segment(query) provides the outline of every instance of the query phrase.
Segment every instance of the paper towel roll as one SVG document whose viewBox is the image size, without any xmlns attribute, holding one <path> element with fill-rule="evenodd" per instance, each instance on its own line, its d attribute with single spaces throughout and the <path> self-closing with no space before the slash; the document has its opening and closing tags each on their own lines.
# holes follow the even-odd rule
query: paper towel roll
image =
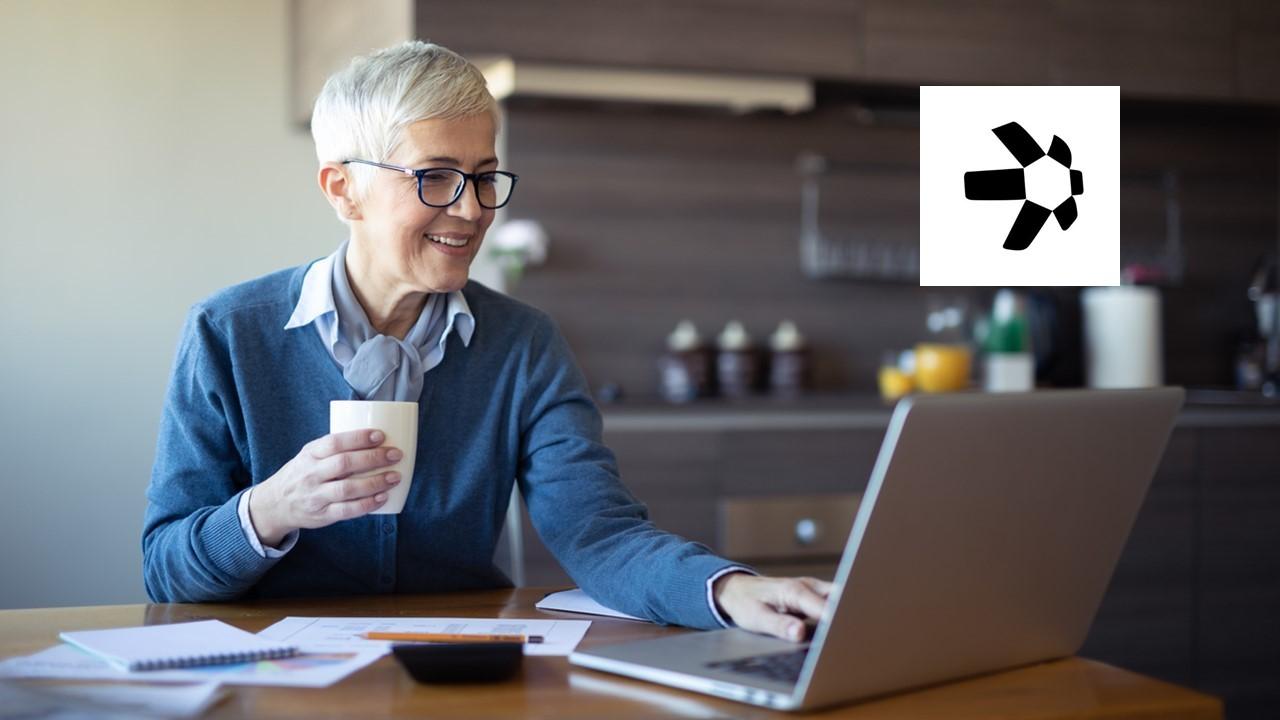
<svg viewBox="0 0 1280 720">
<path fill-rule="evenodd" d="M 1082 292 L 1083 319 L 1088 386 L 1095 388 L 1131 388 L 1160 386 L 1163 381 L 1161 311 L 1159 292 L 1154 288 L 1143 286 L 1089 287 Z"/>
</svg>

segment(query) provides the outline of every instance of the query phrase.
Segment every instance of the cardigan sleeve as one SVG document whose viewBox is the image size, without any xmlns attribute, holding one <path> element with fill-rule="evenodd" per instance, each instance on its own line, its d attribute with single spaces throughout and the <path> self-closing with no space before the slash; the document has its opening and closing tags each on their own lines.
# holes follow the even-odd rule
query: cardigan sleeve
<svg viewBox="0 0 1280 720">
<path fill-rule="evenodd" d="M 199 305 L 189 313 L 181 337 L 162 414 L 154 466 L 148 490 L 142 537 L 144 583 L 149 597 L 155 602 L 205 602 L 229 600 L 246 593 L 279 559 L 262 557 L 252 548 L 241 527 L 237 503 L 251 482 L 232 435 L 231 418 L 240 416 L 228 343 Z"/>
<path fill-rule="evenodd" d="M 715 555 L 708 548 L 659 529 L 649 520 L 646 507 L 627 491 L 620 480 L 614 455 L 602 442 L 602 420 L 568 345 L 549 319 L 542 319 L 527 350 L 518 396 L 522 398 L 520 463 L 518 481 L 536 531 L 560 563 L 585 592 L 606 606 L 655 621 L 706 629 L 721 627 L 709 600 L 708 581 L 719 572 L 736 565 Z"/>
</svg>

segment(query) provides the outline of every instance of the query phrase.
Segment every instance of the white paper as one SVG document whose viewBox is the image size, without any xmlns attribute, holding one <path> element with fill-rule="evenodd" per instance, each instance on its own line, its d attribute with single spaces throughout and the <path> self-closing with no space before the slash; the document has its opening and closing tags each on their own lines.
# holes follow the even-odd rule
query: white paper
<svg viewBox="0 0 1280 720">
<path fill-rule="evenodd" d="M 0 662 L 0 678 L 44 678 L 110 680 L 138 682 L 215 682 L 233 685 L 308 687 L 326 687 L 375 661 L 388 652 L 382 648 L 367 648 L 334 653 L 305 652 L 294 657 L 234 664 L 214 665 L 174 670 L 130 672 L 116 669 L 101 659 L 63 643 L 30 656 L 13 658 Z"/>
<path fill-rule="evenodd" d="M 567 656 L 574 650 L 589 628 L 590 621 L 573 620 L 517 619 L 366 617 L 288 617 L 258 633 L 265 639 L 297 645 L 305 652 L 337 652 L 376 648 L 388 653 L 392 642 L 367 640 L 359 636 L 366 632 L 440 633 L 467 634 L 510 634 L 539 635 L 544 638 L 543 643 L 525 643 L 524 648 L 525 655 Z"/>
<path fill-rule="evenodd" d="M 55 685 L 25 686 L 10 682 L 0 682 L 0 719 L 41 717 L 67 720 L 73 718 L 116 718 L 133 719 L 143 717 L 198 717 L 225 694 L 217 682 L 182 685 Z"/>
<path fill-rule="evenodd" d="M 612 617 L 645 622 L 652 622 L 610 608 L 599 603 L 590 597 L 578 587 L 570 590 L 562 591 L 548 594 L 535 605 L 536 609 L 562 611 Z"/>
</svg>

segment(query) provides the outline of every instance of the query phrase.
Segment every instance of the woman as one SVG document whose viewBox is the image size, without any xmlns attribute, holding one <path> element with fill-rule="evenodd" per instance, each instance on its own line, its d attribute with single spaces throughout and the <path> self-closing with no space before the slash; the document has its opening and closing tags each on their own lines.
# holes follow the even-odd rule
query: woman
<svg viewBox="0 0 1280 720">
<path fill-rule="evenodd" d="M 542 538 L 581 587 L 611 607 L 653 620 L 704 628 L 734 624 L 799 640 L 805 618 L 819 618 L 829 586 L 817 580 L 762 578 L 675 536 L 657 530 L 619 481 L 613 455 L 601 443 L 601 420 L 567 346 L 547 315 L 468 280 L 468 271 L 497 208 L 508 202 L 517 177 L 499 170 L 495 151 L 496 107 L 479 70 L 440 45 L 412 42 L 358 59 L 326 82 L 312 114 L 321 190 L 351 233 L 330 257 L 231 287 L 192 307 L 183 332 L 164 410 L 142 537 L 146 591 L 154 601 L 224 601 L 238 598 L 458 590 L 510 586 L 492 560 L 515 477 Z M 326 433 L 330 399 L 418 400 L 420 413 L 416 468 L 407 505 L 400 515 L 370 515 L 402 479 L 388 471 L 360 480 L 351 477 L 393 465 L 401 454 L 376 431 Z"/>
</svg>

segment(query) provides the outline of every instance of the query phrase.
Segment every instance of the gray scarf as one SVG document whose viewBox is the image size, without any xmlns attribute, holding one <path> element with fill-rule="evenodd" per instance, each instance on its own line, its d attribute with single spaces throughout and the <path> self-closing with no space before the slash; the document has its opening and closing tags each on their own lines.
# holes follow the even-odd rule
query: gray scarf
<svg viewBox="0 0 1280 720">
<path fill-rule="evenodd" d="M 336 310 L 339 340 L 355 353 L 344 363 L 344 353 L 337 353 L 337 359 L 347 381 L 359 398 L 366 400 L 418 401 L 423 385 L 425 357 L 440 334 L 436 326 L 444 322 L 448 297 L 440 293 L 430 294 L 421 314 L 403 340 L 377 333 L 350 286 L 345 265 L 347 242 L 334 257 L 332 282 Z"/>
</svg>

